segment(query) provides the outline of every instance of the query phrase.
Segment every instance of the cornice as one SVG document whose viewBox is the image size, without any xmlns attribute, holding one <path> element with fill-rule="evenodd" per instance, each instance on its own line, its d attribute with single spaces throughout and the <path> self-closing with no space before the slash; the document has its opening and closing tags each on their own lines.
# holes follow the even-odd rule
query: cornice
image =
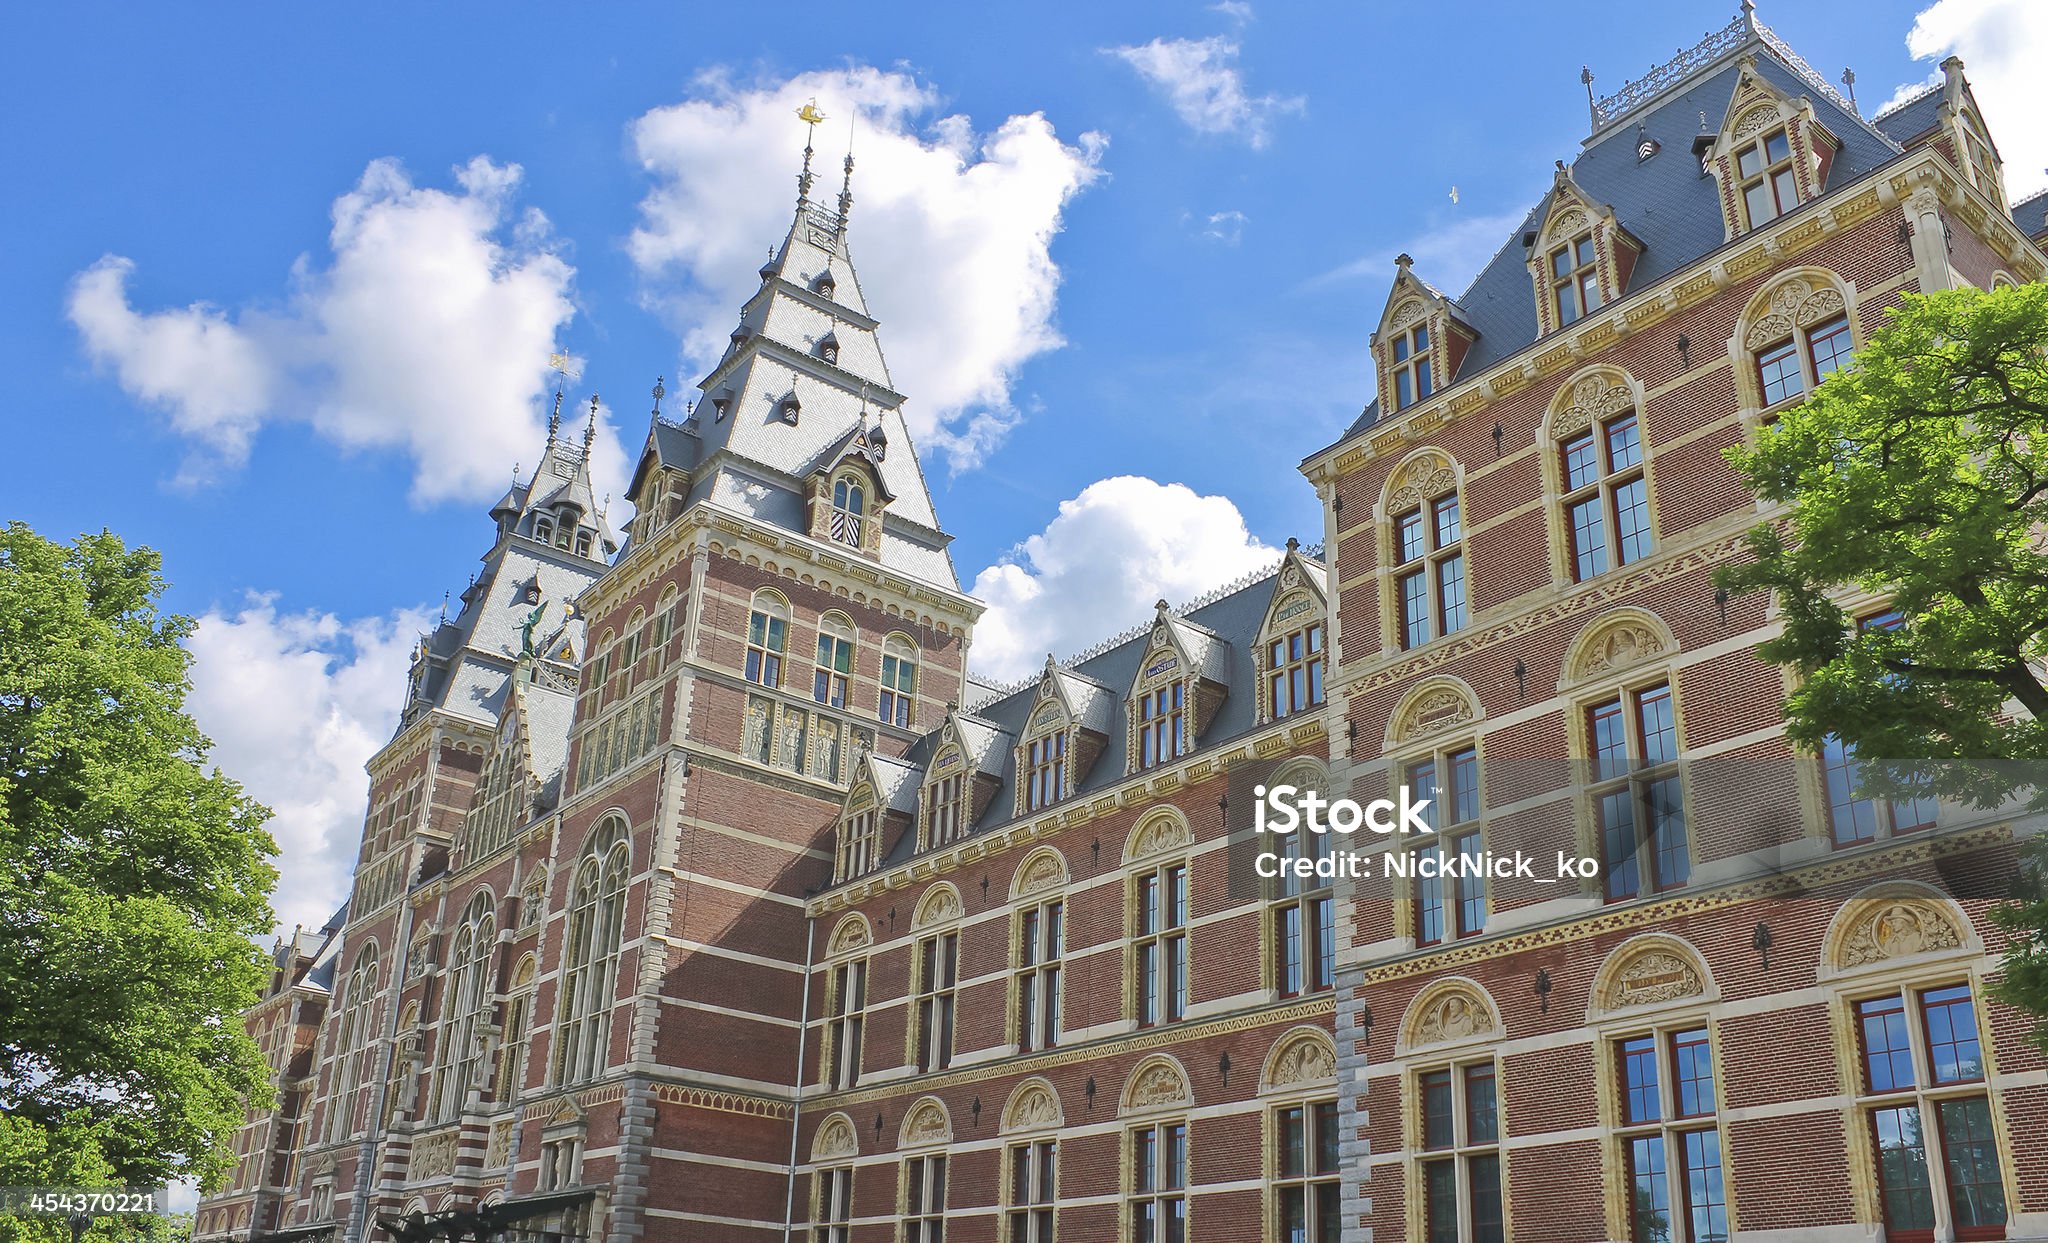
<svg viewBox="0 0 2048 1243">
<path fill-rule="evenodd" d="M 709 502 L 698 502 L 677 521 L 694 523 L 709 532 L 712 551 L 726 551 L 717 541 L 720 534 L 740 540 L 767 554 L 780 554 L 858 582 L 884 589 L 905 600 L 946 613 L 971 625 L 986 610 L 987 604 L 968 594 L 908 576 L 880 562 L 847 555 L 811 537 L 771 526 Z"/>
<path fill-rule="evenodd" d="M 1027 819 L 1020 819 L 916 856 L 894 866 L 841 883 L 807 903 L 807 916 L 815 918 L 848 908 L 877 895 L 953 871 L 965 863 L 997 855 L 1012 848 L 1028 846 L 1121 809 L 1163 800 L 1179 789 L 1227 772 L 1234 765 L 1292 753 L 1326 738 L 1326 724 L 1320 712 L 1306 719 L 1280 722 L 1167 767 L 1145 770 L 1090 796 L 1078 796 Z"/>
</svg>

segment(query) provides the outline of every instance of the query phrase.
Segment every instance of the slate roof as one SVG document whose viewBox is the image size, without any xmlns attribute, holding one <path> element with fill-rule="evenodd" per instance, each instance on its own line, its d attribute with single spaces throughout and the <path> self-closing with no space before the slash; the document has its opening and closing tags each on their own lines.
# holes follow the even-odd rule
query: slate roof
<svg viewBox="0 0 2048 1243">
<path fill-rule="evenodd" d="M 1215 715 L 1189 750 L 1205 751 L 1251 732 L 1256 724 L 1256 689 L 1250 676 L 1253 650 L 1274 595 L 1284 560 L 1170 614 L 1171 623 L 1185 642 L 1197 643 L 1205 677 L 1219 673 L 1228 691 Z M 1107 736 L 1108 746 L 1068 796 L 1078 800 L 1125 781 L 1128 747 L 1121 721 L 1122 700 L 1136 680 L 1140 663 L 1151 649 L 1153 626 L 1147 623 L 1055 668 L 1070 696 L 1085 696 L 1082 725 Z M 981 819 L 967 830 L 972 837 L 1015 822 L 1015 750 L 1037 705 L 1040 678 L 1033 678 L 962 710 L 955 718 L 982 738 L 996 737 L 981 768 L 1001 782 Z M 922 736 L 898 762 L 874 758 L 903 772 L 903 782 L 895 797 L 907 800 L 898 810 L 913 810 L 920 795 L 924 769 L 941 743 L 941 729 Z M 915 832 L 903 832 L 891 845 L 880 867 L 901 863 L 916 853 Z M 1311 554 L 1293 559 L 1322 586 L 1324 577 Z"/>
<path fill-rule="evenodd" d="M 1665 91 L 1655 102 L 1590 137 L 1567 171 L 1591 200 L 1611 207 L 1618 223 L 1643 244 L 1627 294 L 1649 287 L 1727 244 L 1716 184 L 1690 152 L 1703 115 L 1710 132 L 1717 130 L 1736 89 L 1742 55 L 1754 55 L 1759 73 L 1777 89 L 1811 99 L 1817 121 L 1844 144 L 1830 172 L 1827 193 L 1853 183 L 1902 154 L 1899 142 L 1859 116 L 1782 59 L 1772 38 L 1759 34 L 1733 47 Z M 1538 342 L 1538 313 L 1522 237 L 1543 224 L 1552 192 L 1546 192 L 1453 305 L 1480 334 L 1460 365 L 1459 378 L 1474 376 Z M 1339 437 L 1339 444 L 1379 421 L 1377 400 Z M 1659 143 L 1658 153 L 1638 161 L 1635 147 L 1644 136 Z"/>
<path fill-rule="evenodd" d="M 2012 213 L 2012 218 L 2025 234 L 2039 241 L 2048 235 L 2048 189 L 2045 189 L 2015 204 Z"/>
<path fill-rule="evenodd" d="M 1938 81 L 1919 93 L 1881 111 L 1872 121 L 1875 127 L 1901 146 L 1908 145 L 1935 128 L 1939 119 L 1939 111 L 1945 96 L 1944 84 Z"/>
</svg>

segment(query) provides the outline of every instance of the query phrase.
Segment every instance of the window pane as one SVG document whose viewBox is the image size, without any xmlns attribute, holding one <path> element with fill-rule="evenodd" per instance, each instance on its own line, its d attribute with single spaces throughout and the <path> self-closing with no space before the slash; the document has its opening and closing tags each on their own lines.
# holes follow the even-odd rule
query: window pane
<svg viewBox="0 0 2048 1243">
<path fill-rule="evenodd" d="M 1632 793 L 1625 788 L 1600 797 L 1599 807 L 1603 846 L 1607 896 L 1612 899 L 1636 896 L 1640 887 Z"/>
<path fill-rule="evenodd" d="M 1602 781 L 1618 777 L 1626 773 L 1629 767 L 1627 738 L 1620 701 L 1612 701 L 1589 709 L 1589 729 L 1595 761 L 1594 778 Z"/>
<path fill-rule="evenodd" d="M 1682 885 L 1690 878 L 1690 859 L 1680 780 L 1674 776 L 1651 783 L 1646 792 L 1650 822 L 1650 842 L 1654 857 L 1656 888 L 1664 889 Z"/>
<path fill-rule="evenodd" d="M 1805 381 L 1794 342 L 1789 341 L 1764 351 L 1757 357 L 1765 402 L 1771 404 L 1796 396 L 1804 391 Z"/>
<path fill-rule="evenodd" d="M 1667 685 L 1637 693 L 1638 721 L 1643 740 L 1643 758 L 1645 763 L 1652 766 L 1677 760 L 1677 750 L 1671 696 Z"/>
<path fill-rule="evenodd" d="M 1713 1113 L 1715 1109 L 1713 1071 L 1708 1033 L 1704 1028 L 1676 1034 L 1672 1038 L 1676 1108 L 1678 1116 L 1691 1117 Z"/>
<path fill-rule="evenodd" d="M 1808 338 L 1814 365 L 1814 373 L 1817 378 L 1822 378 L 1851 365 L 1851 336 L 1846 319 L 1837 319 L 1815 327 L 1809 331 Z"/>
<path fill-rule="evenodd" d="M 1737 158 L 1739 175 L 1746 178 L 1754 176 L 1762 170 L 1763 164 L 1759 147 L 1751 146 L 1740 151 Z"/>
<path fill-rule="evenodd" d="M 1335 1174 L 1338 1168 L 1339 1136 L 1339 1113 L 1336 1103 L 1325 1103 L 1314 1106 L 1316 1126 L 1316 1161 L 1315 1172 L 1319 1174 Z M 1330 1243 L 1335 1243 L 1334 1235 Z"/>
<path fill-rule="evenodd" d="M 1473 870 L 1457 881 L 1458 905 L 1458 932 L 1460 936 L 1471 935 L 1484 930 L 1486 911 L 1486 878 L 1480 864 L 1484 851 L 1481 834 L 1472 831 L 1456 840 L 1456 851 L 1459 856 L 1473 861 L 1470 865 Z"/>
<path fill-rule="evenodd" d="M 1403 643 L 1405 647 L 1415 647 L 1429 641 L 1428 589 L 1425 576 L 1420 570 L 1401 578 L 1399 586 L 1402 606 L 1403 626 Z"/>
<path fill-rule="evenodd" d="M 1799 199 L 1794 174 L 1789 167 L 1773 174 L 1772 181 L 1774 194 L 1779 212 L 1789 211 L 1798 204 Z"/>
<path fill-rule="evenodd" d="M 1557 285 L 1554 291 L 1555 305 L 1560 326 L 1572 324 L 1580 316 L 1573 286 L 1569 284 Z"/>
<path fill-rule="evenodd" d="M 1436 566 L 1441 632 L 1447 634 L 1463 629 L 1468 622 L 1462 554 L 1454 554 L 1439 561 Z"/>
<path fill-rule="evenodd" d="M 1495 1070 L 1491 1063 L 1481 1063 L 1465 1067 L 1466 1144 L 1490 1144 L 1496 1142 L 1498 1132 Z"/>
<path fill-rule="evenodd" d="M 1472 1237 L 1475 1243 L 1503 1243 L 1505 1235 L 1500 1182 L 1499 1157 L 1492 1155 L 1470 1157 L 1468 1167 L 1472 1213 Z"/>
<path fill-rule="evenodd" d="M 1562 448 L 1566 479 L 1566 488 L 1574 490 L 1592 483 L 1598 476 L 1598 466 L 1594 440 L 1589 433 L 1566 442 Z"/>
<path fill-rule="evenodd" d="M 1864 1056 L 1866 1088 L 1874 1093 L 1912 1088 L 1915 1083 L 1904 1002 L 1900 995 L 1858 1002 L 1857 1011 Z"/>
<path fill-rule="evenodd" d="M 1418 873 L 1415 880 L 1416 892 L 1416 934 L 1418 943 L 1429 944 L 1443 940 L 1445 919 L 1443 884 L 1439 866 L 1442 855 L 1441 846 L 1433 843 L 1418 850 Z"/>
<path fill-rule="evenodd" d="M 1641 460 L 1641 451 L 1639 426 L 1634 416 L 1630 414 L 1607 425 L 1605 435 L 1608 453 L 1608 470 L 1617 471 L 1639 464 Z"/>
<path fill-rule="evenodd" d="M 1871 1117 L 1877 1151 L 1879 1179 L 1885 1222 L 1892 1231 L 1933 1228 L 1934 1217 L 1924 1139 L 1921 1133 L 1919 1109 L 1909 1106 L 1875 1111 Z"/>
<path fill-rule="evenodd" d="M 1414 402 L 1413 381 L 1410 373 L 1406 368 L 1395 372 L 1395 401 L 1396 409 L 1404 408 Z"/>
<path fill-rule="evenodd" d="M 1457 1178 L 1454 1160 L 1439 1160 L 1426 1163 L 1423 1168 L 1425 1185 L 1426 1243 L 1459 1243 Z"/>
<path fill-rule="evenodd" d="M 1551 258 L 1552 271 L 1554 276 L 1561 279 L 1569 275 L 1573 267 L 1571 247 L 1561 247 L 1553 252 Z"/>
<path fill-rule="evenodd" d="M 1645 481 L 1640 477 L 1616 487 L 1614 495 L 1618 564 L 1625 565 L 1639 561 L 1650 553 L 1652 545 Z"/>
<path fill-rule="evenodd" d="M 1855 792 L 1860 778 L 1852 746 L 1830 735 L 1822 747 L 1822 759 L 1834 841 L 1841 846 L 1874 840 L 1877 826 L 1875 805 L 1872 800 L 1855 797 Z"/>
<path fill-rule="evenodd" d="M 1669 1191 L 1665 1165 L 1664 1141 L 1661 1135 L 1633 1139 L 1629 1146 L 1629 1177 L 1633 1238 L 1639 1241 L 1671 1239 Z"/>
<path fill-rule="evenodd" d="M 1418 397 L 1428 397 L 1433 391 L 1431 363 L 1427 357 L 1418 361 L 1415 366 Z"/>
<path fill-rule="evenodd" d="M 1727 1211 L 1718 1130 L 1708 1130 L 1685 1133 L 1681 1137 L 1688 1206 L 1691 1222 L 1690 1238 L 1701 1242 L 1726 1240 L 1728 1236 Z"/>
<path fill-rule="evenodd" d="M 1279 1169 L 1282 1178 L 1297 1178 L 1306 1174 L 1306 1127 L 1303 1107 L 1294 1107 L 1280 1111 L 1277 1118 L 1279 1129 Z"/>
<path fill-rule="evenodd" d="M 1462 525 L 1458 498 L 1454 494 L 1436 500 L 1432 507 L 1437 548 L 1442 548 L 1462 538 Z"/>
<path fill-rule="evenodd" d="M 1412 332 L 1415 352 L 1420 353 L 1427 350 L 1430 345 L 1429 331 L 1426 325 L 1418 325 Z"/>
<path fill-rule="evenodd" d="M 1645 1035 L 1620 1042 L 1618 1054 L 1623 1090 L 1624 1121 L 1630 1124 L 1657 1121 L 1663 1116 L 1658 1079 L 1658 1061 L 1655 1037 Z"/>
<path fill-rule="evenodd" d="M 1988 1099 L 1979 1097 L 1944 1101 L 1937 1105 L 1952 1216 L 1958 1227 L 1997 1226 L 2008 1220 Z"/>
<path fill-rule="evenodd" d="M 1966 984 L 1922 992 L 1921 998 L 1926 1024 L 1931 1074 L 1936 1085 L 1982 1079 L 1984 1071 L 1971 991 Z"/>
<path fill-rule="evenodd" d="M 1781 130 L 1768 135 L 1765 139 L 1763 145 L 1764 158 L 1767 163 L 1775 164 L 1789 158 L 1789 145 L 1786 131 Z"/>
<path fill-rule="evenodd" d="M 1769 221 L 1777 214 L 1767 181 L 1759 180 L 1745 187 L 1744 194 L 1745 205 L 1751 227 L 1757 227 Z"/>
<path fill-rule="evenodd" d="M 1423 518 L 1420 509 L 1399 515 L 1396 520 L 1396 544 L 1399 561 L 1405 562 L 1420 557 L 1425 550 Z"/>
<path fill-rule="evenodd" d="M 1453 1081 L 1449 1069 L 1424 1073 L 1419 1080 L 1422 1099 L 1423 1129 L 1423 1145 L 1428 1148 L 1448 1148 L 1455 1142 L 1454 1128 Z"/>
<path fill-rule="evenodd" d="M 1575 577 L 1582 581 L 1604 573 L 1608 567 L 1600 498 L 1596 496 L 1574 504 L 1570 508 Z"/>
<path fill-rule="evenodd" d="M 1479 812 L 1478 762 L 1475 749 L 1467 748 L 1453 753 L 1448 757 L 1449 771 L 1449 792 L 1448 803 L 1452 813 L 1452 823 L 1464 823 L 1477 819 Z"/>
</svg>

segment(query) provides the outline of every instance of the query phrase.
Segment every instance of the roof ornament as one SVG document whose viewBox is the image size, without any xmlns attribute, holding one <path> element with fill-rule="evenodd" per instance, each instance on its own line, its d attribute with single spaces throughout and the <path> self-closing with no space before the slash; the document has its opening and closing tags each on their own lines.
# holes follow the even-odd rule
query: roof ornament
<svg viewBox="0 0 2048 1243">
<path fill-rule="evenodd" d="M 808 206 L 814 178 L 811 168 L 814 153 L 813 144 L 816 126 L 828 118 L 818 108 L 814 96 L 807 103 L 797 110 L 796 116 L 808 126 L 807 139 L 803 154 L 803 164 L 798 180 L 799 195 L 798 206 L 800 211 Z"/>
<path fill-rule="evenodd" d="M 1847 91 L 1852 110 L 1860 114 L 1860 108 L 1857 102 L 1855 91 L 1856 76 L 1852 67 L 1844 69 L 1841 80 Z"/>
<path fill-rule="evenodd" d="M 1595 79 L 1588 66 L 1582 65 L 1580 80 L 1586 91 L 1592 125 L 1597 129 L 1600 122 L 1600 115 L 1598 103 L 1592 88 L 1592 84 Z"/>
<path fill-rule="evenodd" d="M 570 368 L 571 356 L 565 351 L 550 351 L 548 367 L 556 373 L 556 382 L 553 407 L 549 425 L 548 441 L 551 446 L 558 436 L 566 379 L 581 375 Z"/>
<path fill-rule="evenodd" d="M 1395 260 L 1398 272 L 1405 273 L 1412 267 L 1413 261 L 1410 255 L 1404 252 L 1397 255 Z"/>
<path fill-rule="evenodd" d="M 595 429 L 600 401 L 599 396 L 593 392 L 589 404 L 589 415 L 583 439 L 584 452 L 587 460 L 594 439 Z"/>
<path fill-rule="evenodd" d="M 661 403 L 666 394 L 665 385 L 665 376 L 658 376 L 657 381 L 652 391 L 653 404 L 652 417 L 658 421 L 661 416 Z"/>
<path fill-rule="evenodd" d="M 852 152 L 854 131 L 857 121 L 857 110 L 850 121 L 848 147 L 844 160 L 842 189 L 838 199 L 838 214 L 837 235 L 843 239 L 847 229 L 853 198 L 851 191 L 851 178 L 854 167 L 854 157 Z"/>
<path fill-rule="evenodd" d="M 1758 28 L 1758 20 L 1756 16 L 1756 6 L 1753 0 L 1741 0 L 1740 10 L 1742 20 L 1752 32 Z"/>
</svg>

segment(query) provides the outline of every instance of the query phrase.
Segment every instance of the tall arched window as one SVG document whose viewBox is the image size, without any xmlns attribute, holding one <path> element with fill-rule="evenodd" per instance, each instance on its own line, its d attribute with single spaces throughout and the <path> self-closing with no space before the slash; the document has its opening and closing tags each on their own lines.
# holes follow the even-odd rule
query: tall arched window
<svg viewBox="0 0 2048 1243">
<path fill-rule="evenodd" d="M 1066 774 L 1069 727 L 1065 713 L 1057 703 L 1049 703 L 1039 709 L 1028 727 L 1020 769 L 1023 811 L 1037 811 L 1064 799 L 1067 792 Z"/>
<path fill-rule="evenodd" d="M 446 990 L 438 1053 L 438 1065 L 430 1116 L 436 1122 L 453 1121 L 459 1114 L 470 1088 L 479 1085 L 483 1056 L 480 1028 L 494 997 L 490 966 L 495 947 L 495 923 L 492 897 L 488 891 L 476 894 L 465 911 L 450 953 L 451 976 Z"/>
<path fill-rule="evenodd" d="M 365 1064 L 370 1055 L 369 1048 L 375 997 L 377 992 L 380 961 L 377 947 L 373 944 L 362 950 L 347 978 L 334 1050 L 335 1062 L 327 1123 L 328 1142 L 342 1140 L 354 1133 L 353 1119 L 364 1078 Z"/>
<path fill-rule="evenodd" d="M 878 703 L 878 716 L 882 722 L 907 728 L 912 723 L 917 670 L 917 653 L 910 641 L 899 635 L 891 635 L 885 642 L 881 664 L 880 693 Z"/>
<path fill-rule="evenodd" d="M 609 1027 L 623 927 L 625 880 L 630 857 L 628 844 L 620 839 L 601 854 L 591 853 L 579 867 L 573 886 L 566 943 L 555 1071 L 557 1083 L 574 1083 L 594 1077 L 608 1065 L 610 1036 Z"/>
<path fill-rule="evenodd" d="M 1584 581 L 1649 556 L 1653 546 L 1646 469 L 1646 453 L 1632 389 L 1622 377 L 1596 372 L 1561 390 L 1551 417 L 1550 433 L 1560 502 L 1558 520 L 1563 542 L 1565 570 L 1573 581 Z"/>
<path fill-rule="evenodd" d="M 1409 649 L 1466 627 L 1469 617 L 1464 556 L 1462 515 L 1454 470 L 1439 456 L 1422 457 L 1396 477 L 1401 483 L 1388 496 L 1387 510 L 1391 526 L 1391 556 L 1399 645 Z"/>
<path fill-rule="evenodd" d="M 845 708 L 847 687 L 853 661 L 855 631 L 849 620 L 843 614 L 829 613 L 820 619 L 814 675 L 813 696 L 817 702 L 837 708 Z"/>
<path fill-rule="evenodd" d="M 786 601 L 775 592 L 765 590 L 754 593 L 750 616 L 744 676 L 750 681 L 769 687 L 781 686 L 783 658 L 786 649 L 789 607 Z"/>
<path fill-rule="evenodd" d="M 830 526 L 831 537 L 835 541 L 855 548 L 862 547 L 866 507 L 864 487 L 858 478 L 849 473 L 838 477 L 833 486 L 833 507 Z"/>
</svg>

